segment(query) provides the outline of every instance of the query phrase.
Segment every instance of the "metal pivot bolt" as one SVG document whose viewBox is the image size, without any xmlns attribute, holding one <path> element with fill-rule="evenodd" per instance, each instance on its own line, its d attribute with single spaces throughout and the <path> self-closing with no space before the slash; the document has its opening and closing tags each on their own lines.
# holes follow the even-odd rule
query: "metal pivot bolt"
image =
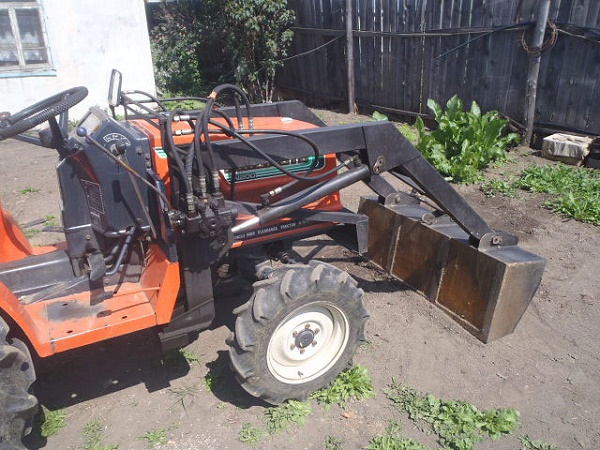
<svg viewBox="0 0 600 450">
<path fill-rule="evenodd" d="M 376 160 L 372 168 L 373 173 L 378 174 L 382 172 L 385 164 L 385 157 L 383 156 L 379 156 Z"/>
</svg>

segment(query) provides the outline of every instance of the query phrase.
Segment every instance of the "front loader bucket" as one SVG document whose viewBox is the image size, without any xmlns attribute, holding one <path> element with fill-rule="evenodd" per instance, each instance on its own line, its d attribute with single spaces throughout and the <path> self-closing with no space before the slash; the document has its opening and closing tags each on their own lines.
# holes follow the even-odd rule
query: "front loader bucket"
<svg viewBox="0 0 600 450">
<path fill-rule="evenodd" d="M 358 212 L 369 217 L 368 258 L 385 271 L 408 284 L 441 308 L 475 336 L 486 343 L 512 333 L 528 306 L 540 283 L 545 264 L 545 259 L 519 248 L 515 240 L 507 239 L 507 245 L 476 246 L 471 243 L 468 234 L 447 216 L 437 216 L 417 203 L 384 205 L 373 199 L 362 198 Z"/>
</svg>

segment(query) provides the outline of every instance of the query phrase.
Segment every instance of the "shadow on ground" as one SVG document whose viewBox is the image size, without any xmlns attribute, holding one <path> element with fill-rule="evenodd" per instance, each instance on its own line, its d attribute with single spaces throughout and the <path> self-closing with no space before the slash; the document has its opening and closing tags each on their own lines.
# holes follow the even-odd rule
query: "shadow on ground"
<svg viewBox="0 0 600 450">
<path fill-rule="evenodd" d="M 62 409 L 88 400 L 97 398 L 142 383 L 150 393 L 170 386 L 171 381 L 185 376 L 191 370 L 188 362 L 177 352 L 162 353 L 160 344 L 154 330 L 145 330 L 134 334 L 117 338 L 56 355 L 48 359 L 36 361 L 37 380 L 34 386 L 34 390 L 41 405 L 51 411 Z M 34 423 L 31 435 L 27 437 L 25 443 L 30 450 L 45 447 L 46 439 L 41 437 L 40 428 L 45 419 L 41 410 Z"/>
</svg>

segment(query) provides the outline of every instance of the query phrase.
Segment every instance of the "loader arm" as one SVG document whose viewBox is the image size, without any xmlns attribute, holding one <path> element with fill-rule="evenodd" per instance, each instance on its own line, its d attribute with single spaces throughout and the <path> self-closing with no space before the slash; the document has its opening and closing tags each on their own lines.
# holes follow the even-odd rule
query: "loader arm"
<svg viewBox="0 0 600 450">
<path fill-rule="evenodd" d="M 532 299 L 540 283 L 545 265 L 544 259 L 519 247 L 517 236 L 498 230 L 494 230 L 388 121 L 362 124 L 308 129 L 298 133 L 314 142 L 323 154 L 335 153 L 340 161 L 345 161 L 347 170 L 330 179 L 316 184 L 268 206 L 254 204 L 253 217 L 234 226 L 232 230 L 235 235 L 284 217 L 303 218 L 347 224 L 356 236 L 354 241 L 359 252 L 393 276 L 404 281 L 445 311 L 469 331 L 485 343 L 513 332 Z M 357 215 L 346 211 L 333 212 L 313 211 L 302 208 L 316 198 L 327 195 L 349 186 L 358 181 L 363 181 L 378 195 L 376 200 L 362 198 Z M 301 140 L 286 136 L 256 135 L 250 141 L 275 160 L 297 158 L 310 155 L 310 148 Z M 215 163 L 221 169 L 259 164 L 264 160 L 254 156 L 244 143 L 233 140 L 215 143 L 217 159 Z M 399 178 L 428 198 L 426 209 L 417 196 L 402 194 L 381 175 L 387 172 Z M 330 234 L 341 243 L 349 237 L 347 232 Z"/>
<path fill-rule="evenodd" d="M 359 164 L 365 167 L 359 173 L 352 176 L 353 180 L 349 184 L 362 180 L 380 197 L 386 198 L 398 191 L 380 176 L 386 172 L 407 177 L 417 185 L 420 191 L 436 203 L 439 208 L 448 215 L 478 244 L 484 236 L 492 240 L 493 231 L 481 217 L 423 157 L 419 151 L 389 122 L 375 122 L 362 124 L 318 128 L 297 132 L 310 139 L 320 148 L 322 154 L 336 153 L 342 159 L 355 157 L 357 161 L 353 170 L 358 171 Z M 311 155 L 310 149 L 302 140 L 281 136 L 257 136 L 251 139 L 254 144 L 275 159 L 290 159 Z M 215 143 L 218 167 L 222 169 L 260 164 L 263 160 L 251 154 L 243 143 L 227 141 Z M 275 204 L 271 210 L 264 210 L 262 216 L 271 221 L 290 213 L 293 208 L 282 209 Z M 322 184 L 320 188 L 323 195 L 339 190 L 340 184 L 339 176 Z M 282 212 L 280 216 L 272 209 L 278 209 Z M 306 193 L 315 189 L 310 187 Z"/>
</svg>

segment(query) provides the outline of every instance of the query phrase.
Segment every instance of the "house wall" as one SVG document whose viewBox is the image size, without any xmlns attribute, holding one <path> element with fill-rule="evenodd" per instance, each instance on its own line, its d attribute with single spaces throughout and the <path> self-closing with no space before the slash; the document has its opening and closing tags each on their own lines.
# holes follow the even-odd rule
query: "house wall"
<svg viewBox="0 0 600 450">
<path fill-rule="evenodd" d="M 29 105 L 58 92 L 76 86 L 85 85 L 89 91 L 88 98 L 71 110 L 71 118 L 80 117 L 91 105 L 108 106 L 106 101 L 111 70 L 115 68 L 123 72 L 123 89 L 136 89 L 154 93 L 155 87 L 148 31 L 143 0 L 128 1 L 111 0 L 41 0 L 47 35 L 47 43 L 50 49 L 53 69 L 40 75 L 32 74 L 8 75 L 0 73 L 0 111 L 16 112 Z"/>
</svg>

